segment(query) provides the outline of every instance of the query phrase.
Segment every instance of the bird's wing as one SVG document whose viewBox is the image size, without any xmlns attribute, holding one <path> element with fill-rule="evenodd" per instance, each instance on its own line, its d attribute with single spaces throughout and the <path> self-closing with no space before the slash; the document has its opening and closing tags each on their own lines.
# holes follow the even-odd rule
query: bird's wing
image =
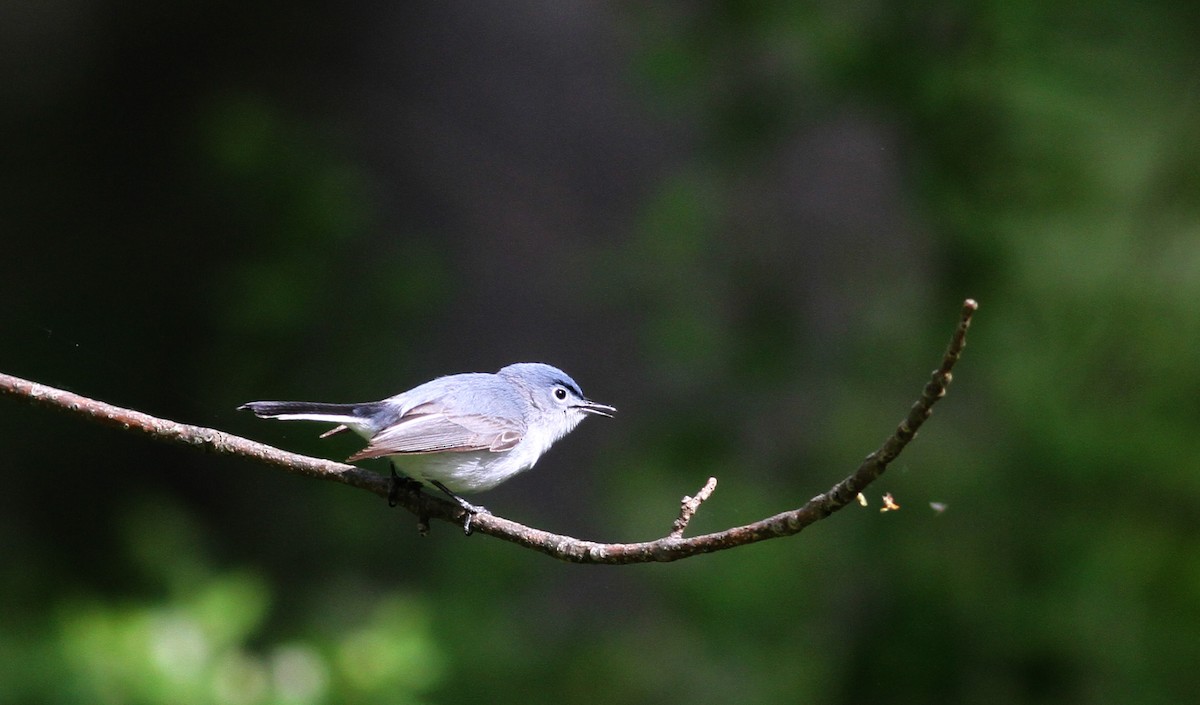
<svg viewBox="0 0 1200 705">
<path fill-rule="evenodd" d="M 433 404 L 423 404 L 412 409 L 396 423 L 382 430 L 370 439 L 368 446 L 347 459 L 353 461 L 396 454 L 410 454 L 475 451 L 503 452 L 512 449 L 524 436 L 524 424 L 507 417 L 448 413 Z"/>
</svg>

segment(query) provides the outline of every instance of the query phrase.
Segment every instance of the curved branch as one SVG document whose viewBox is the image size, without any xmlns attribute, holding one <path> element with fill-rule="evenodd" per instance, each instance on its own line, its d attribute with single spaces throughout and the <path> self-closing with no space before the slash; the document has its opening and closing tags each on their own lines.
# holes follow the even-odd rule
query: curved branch
<svg viewBox="0 0 1200 705">
<path fill-rule="evenodd" d="M 680 517 L 670 535 L 651 541 L 623 544 L 596 543 L 540 530 L 486 512 L 473 516 L 473 531 L 496 537 L 569 562 L 607 564 L 666 562 L 770 539 L 793 535 L 855 501 L 856 496 L 880 476 L 913 438 L 951 382 L 951 371 L 964 349 L 966 333 L 978 304 L 969 298 L 963 303 L 959 322 L 940 365 L 894 433 L 849 476 L 797 508 L 749 524 L 686 539 L 682 535 L 688 521 L 716 485 L 713 481 L 695 498 L 685 497 Z M 213 429 L 174 422 L 88 398 L 73 393 L 0 373 L 0 393 L 97 421 L 107 425 L 148 434 L 155 439 L 192 446 L 209 452 L 246 458 L 304 476 L 340 482 L 387 498 L 389 481 L 381 475 L 346 464 L 296 454 Z M 397 502 L 421 518 L 434 518 L 461 525 L 465 517 L 461 507 L 423 493 L 398 493 Z"/>
</svg>

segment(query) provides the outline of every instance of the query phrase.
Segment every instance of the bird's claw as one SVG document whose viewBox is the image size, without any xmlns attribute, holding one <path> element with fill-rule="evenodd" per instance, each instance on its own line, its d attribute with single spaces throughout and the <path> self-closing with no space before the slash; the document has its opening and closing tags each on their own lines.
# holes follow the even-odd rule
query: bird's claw
<svg viewBox="0 0 1200 705">
<path fill-rule="evenodd" d="M 421 483 L 409 477 L 399 475 L 393 465 L 388 483 L 388 492 L 387 497 L 389 507 L 395 507 L 399 502 L 399 497 L 401 492 L 412 494 L 419 492 L 421 487 Z"/>
<path fill-rule="evenodd" d="M 432 484 L 456 502 L 464 511 L 463 526 L 464 534 L 468 536 L 472 535 L 473 531 L 472 525 L 475 516 L 481 514 L 490 514 L 490 512 L 484 507 L 470 503 L 452 491 L 438 480 L 430 480 Z"/>
</svg>

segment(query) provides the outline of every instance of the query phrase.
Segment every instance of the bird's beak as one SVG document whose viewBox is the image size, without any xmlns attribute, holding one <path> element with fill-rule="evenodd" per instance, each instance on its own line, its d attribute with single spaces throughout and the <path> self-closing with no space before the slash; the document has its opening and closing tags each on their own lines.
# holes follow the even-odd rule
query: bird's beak
<svg viewBox="0 0 1200 705">
<path fill-rule="evenodd" d="M 594 414 L 611 418 L 616 411 L 615 407 L 594 402 L 585 399 L 582 403 L 574 405 L 573 408 L 577 409 L 589 414 Z"/>
</svg>

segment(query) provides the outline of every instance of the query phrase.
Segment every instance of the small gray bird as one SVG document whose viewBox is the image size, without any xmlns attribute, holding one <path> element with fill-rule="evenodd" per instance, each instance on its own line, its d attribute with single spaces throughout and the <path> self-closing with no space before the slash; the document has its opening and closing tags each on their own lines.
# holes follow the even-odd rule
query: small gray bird
<svg viewBox="0 0 1200 705">
<path fill-rule="evenodd" d="M 239 407 L 263 418 L 320 421 L 338 424 L 321 438 L 351 429 L 368 440 L 368 446 L 348 458 L 348 462 L 385 456 L 402 461 L 405 475 L 436 487 L 455 499 L 470 513 L 482 511 L 457 495 L 488 490 L 534 465 L 541 455 L 590 414 L 611 417 L 616 408 L 585 399 L 579 386 L 563 371 L 544 363 L 518 363 L 504 367 L 496 373 L 466 373 L 441 377 L 389 398 L 375 402 L 344 404 L 274 401 L 249 402 Z"/>
</svg>

